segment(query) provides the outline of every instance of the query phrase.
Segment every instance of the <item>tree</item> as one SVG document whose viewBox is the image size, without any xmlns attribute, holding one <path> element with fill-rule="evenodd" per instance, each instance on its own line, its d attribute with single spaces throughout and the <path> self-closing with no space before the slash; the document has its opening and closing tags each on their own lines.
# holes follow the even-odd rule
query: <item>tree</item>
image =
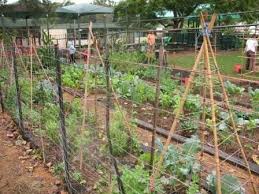
<svg viewBox="0 0 259 194">
<path fill-rule="evenodd" d="M 179 17 L 175 19 L 173 19 L 169 22 L 164 22 L 160 21 L 160 23 L 166 27 L 171 26 L 175 27 L 173 28 L 178 28 L 183 26 L 184 18 L 178 18 L 180 17 L 184 17 L 188 16 L 194 12 L 194 10 L 199 6 L 209 1 L 207 0 L 189 0 L 187 1 L 179 0 L 130 0 L 126 0 L 121 2 L 115 7 L 115 13 L 116 17 L 135 17 L 139 15 L 142 18 L 156 19 L 158 14 L 163 16 L 164 15 L 169 11 L 173 13 L 174 17 Z"/>
<path fill-rule="evenodd" d="M 200 11 L 207 10 L 211 12 L 225 13 L 232 12 L 254 11 L 259 10 L 259 0 L 125 0 L 118 3 L 115 7 L 115 18 L 123 20 L 127 20 L 131 18 L 135 18 L 139 16 L 143 19 L 158 19 L 158 14 L 162 16 L 168 12 L 172 12 L 175 18 L 165 21 L 160 20 L 159 23 L 166 27 L 172 26 L 174 28 L 179 28 L 183 27 L 184 19 L 187 16 L 194 15 L 198 15 Z M 242 20 L 245 21 L 250 22 L 258 20 L 259 16 L 259 12 L 254 12 L 252 13 L 248 13 L 240 14 Z M 225 18 L 230 21 L 231 17 L 226 17 Z"/>
<path fill-rule="evenodd" d="M 247 13 L 241 13 L 240 15 L 242 20 L 248 22 L 258 21 L 259 15 L 259 13 L 257 12 L 248 12 L 246 11 L 258 11 L 259 9 L 259 0 L 227 0 L 229 1 L 223 0 L 212 0 L 211 3 L 213 5 L 213 9 L 217 12 L 221 13 L 236 12 L 247 12 Z"/>
<path fill-rule="evenodd" d="M 153 19 L 157 18 L 156 15 L 155 10 L 152 10 L 151 4 L 148 1 L 144 0 L 124 0 L 126 1 L 122 1 L 115 6 L 114 14 L 118 21 L 126 21 L 129 23 L 133 20 L 137 18 L 146 19 Z"/>
</svg>

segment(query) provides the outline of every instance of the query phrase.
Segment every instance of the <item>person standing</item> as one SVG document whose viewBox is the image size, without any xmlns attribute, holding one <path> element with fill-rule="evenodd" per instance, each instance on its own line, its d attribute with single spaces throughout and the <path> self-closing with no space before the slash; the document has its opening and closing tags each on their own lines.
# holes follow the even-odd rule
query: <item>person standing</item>
<svg viewBox="0 0 259 194">
<path fill-rule="evenodd" d="M 256 63 L 256 53 L 258 45 L 258 42 L 256 38 L 256 34 L 253 34 L 255 35 L 251 35 L 253 36 L 247 40 L 246 45 L 245 51 L 246 53 L 247 58 L 246 65 L 246 70 L 250 70 L 253 71 L 255 67 Z"/>
<path fill-rule="evenodd" d="M 155 43 L 156 37 L 154 33 L 155 32 L 150 32 L 149 34 L 148 32 L 147 40 L 148 46 L 150 51 L 153 52 L 155 47 Z"/>
<path fill-rule="evenodd" d="M 155 47 L 156 36 L 155 36 L 154 32 L 149 32 L 147 37 L 148 51 L 147 53 L 148 57 L 148 64 L 150 64 L 151 60 L 152 57 L 154 53 Z"/>
<path fill-rule="evenodd" d="M 75 57 L 76 49 L 72 43 L 70 43 L 68 47 L 69 55 L 69 59 L 70 63 L 75 63 Z"/>
</svg>

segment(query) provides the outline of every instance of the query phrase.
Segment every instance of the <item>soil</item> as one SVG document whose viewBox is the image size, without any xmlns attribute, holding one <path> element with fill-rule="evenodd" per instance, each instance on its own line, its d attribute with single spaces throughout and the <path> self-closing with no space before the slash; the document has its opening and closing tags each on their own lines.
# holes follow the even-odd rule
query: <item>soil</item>
<svg viewBox="0 0 259 194">
<path fill-rule="evenodd" d="M 66 193 L 61 190 L 62 185 L 60 180 L 59 180 L 50 173 L 48 168 L 43 165 L 41 160 L 37 159 L 37 155 L 33 153 L 28 142 L 22 140 L 18 134 L 18 131 L 15 125 L 9 116 L 5 114 L 0 114 L 0 180 L 0 194 L 43 194 Z"/>
<path fill-rule="evenodd" d="M 135 117 L 148 123 L 152 124 L 153 118 L 153 105 L 151 104 L 140 105 L 134 104 L 130 101 L 125 99 L 120 99 L 120 103 L 130 114 L 135 113 Z M 258 145 L 259 139 L 259 130 L 255 129 L 253 134 L 244 130 L 239 133 L 242 145 L 245 145 L 244 148 L 249 161 L 254 162 L 252 158 L 253 155 L 259 155 Z M 221 150 L 226 152 L 232 155 L 237 157 L 242 158 L 241 152 L 237 150 L 239 149 L 236 139 L 233 134 L 229 139 L 228 143 L 222 143 L 220 147 Z M 173 121 L 173 117 L 172 113 L 167 112 L 159 110 L 158 109 L 157 126 L 169 130 L 171 126 Z M 175 133 L 185 137 L 189 137 L 194 134 L 194 132 L 185 130 L 178 128 Z M 205 135 L 206 144 L 213 147 L 213 135 L 211 131 L 207 130 L 206 137 Z M 219 143 L 220 143 L 224 140 L 223 136 Z M 227 137 L 230 135 L 228 133 Z"/>
</svg>

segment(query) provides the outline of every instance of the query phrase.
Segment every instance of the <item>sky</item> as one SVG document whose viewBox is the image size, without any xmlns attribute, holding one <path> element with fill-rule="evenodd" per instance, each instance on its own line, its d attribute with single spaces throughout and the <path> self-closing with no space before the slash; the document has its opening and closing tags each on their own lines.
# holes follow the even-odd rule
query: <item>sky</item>
<svg viewBox="0 0 259 194">
<path fill-rule="evenodd" d="M 71 2 L 78 3 L 91 3 L 94 1 L 92 0 L 71 0 Z M 8 0 L 8 3 L 13 3 L 19 1 L 17 0 Z M 63 2 L 63 0 L 51 0 L 54 2 Z M 121 0 L 115 0 L 115 2 L 119 2 Z"/>
</svg>

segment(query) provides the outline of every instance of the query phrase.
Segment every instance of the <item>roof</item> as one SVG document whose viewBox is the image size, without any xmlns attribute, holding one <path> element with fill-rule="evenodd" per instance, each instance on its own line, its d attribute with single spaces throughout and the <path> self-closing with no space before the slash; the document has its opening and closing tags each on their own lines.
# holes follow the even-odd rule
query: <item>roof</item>
<svg viewBox="0 0 259 194">
<path fill-rule="evenodd" d="M 82 3 L 80 4 L 75 4 L 62 7 L 57 9 L 56 12 L 57 13 L 63 14 L 78 15 L 82 15 L 99 14 L 111 14 L 113 13 L 113 9 L 109 7 L 107 7 L 91 4 Z"/>
</svg>

